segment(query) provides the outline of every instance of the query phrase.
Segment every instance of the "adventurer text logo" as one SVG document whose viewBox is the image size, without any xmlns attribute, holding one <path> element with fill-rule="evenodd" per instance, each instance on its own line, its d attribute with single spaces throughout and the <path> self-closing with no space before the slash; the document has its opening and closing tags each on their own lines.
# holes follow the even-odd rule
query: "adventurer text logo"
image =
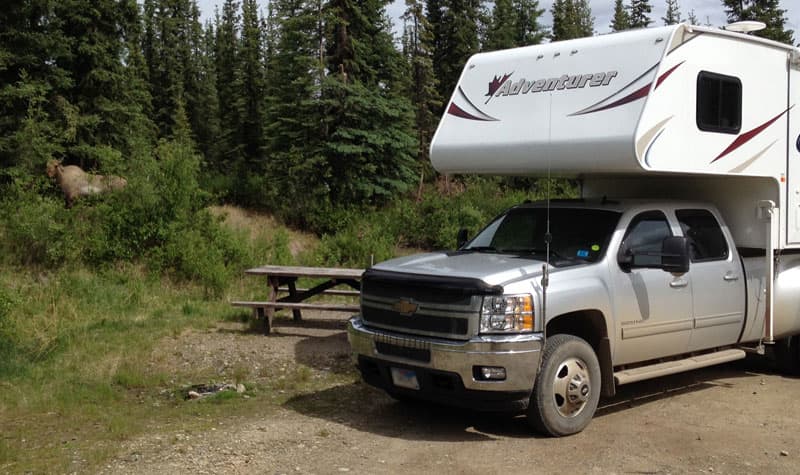
<svg viewBox="0 0 800 475">
<path fill-rule="evenodd" d="M 570 89 L 575 89 L 589 87 L 607 86 L 618 75 L 618 71 L 610 71 L 587 74 L 570 75 L 564 74 L 557 78 L 541 79 L 530 81 L 524 78 L 514 81 L 511 77 L 514 72 L 500 76 L 495 76 L 489 84 L 488 88 L 486 104 L 495 97 Z"/>
</svg>

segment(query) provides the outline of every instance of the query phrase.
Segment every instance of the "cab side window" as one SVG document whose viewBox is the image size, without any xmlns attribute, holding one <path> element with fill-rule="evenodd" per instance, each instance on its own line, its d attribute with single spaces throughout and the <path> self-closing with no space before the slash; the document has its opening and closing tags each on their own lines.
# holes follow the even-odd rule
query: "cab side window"
<svg viewBox="0 0 800 475">
<path fill-rule="evenodd" d="M 666 216 L 661 211 L 647 211 L 636 216 L 629 225 L 619 251 L 621 260 L 635 254 L 635 267 L 661 267 L 661 256 L 656 254 L 661 254 L 663 239 L 672 235 Z M 626 260 L 634 262 L 631 258 Z"/>
<path fill-rule="evenodd" d="M 676 216 L 684 234 L 689 240 L 690 253 L 692 262 L 700 262 L 727 259 L 729 252 L 728 245 L 718 222 L 708 210 L 697 209 L 676 210 Z"/>
</svg>

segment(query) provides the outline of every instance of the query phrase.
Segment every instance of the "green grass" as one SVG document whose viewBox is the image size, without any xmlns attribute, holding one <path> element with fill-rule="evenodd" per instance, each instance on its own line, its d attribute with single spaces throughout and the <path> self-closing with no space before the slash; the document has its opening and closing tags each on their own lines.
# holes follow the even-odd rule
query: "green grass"
<svg viewBox="0 0 800 475">
<path fill-rule="evenodd" d="M 238 313 L 227 305 L 227 298 L 208 300 L 202 286 L 176 282 L 150 275 L 139 266 L 125 265 L 95 272 L 86 269 L 49 271 L 0 268 L 0 293 L 3 305 L 0 309 L 0 430 L 0 472 L 80 472 L 96 470 L 111 458 L 119 455 L 120 443 L 143 434 L 168 430 L 198 431 L 224 418 L 267 414 L 294 394 L 353 377 L 337 375 L 313 378 L 311 368 L 301 367 L 271 384 L 255 384 L 249 368 L 233 367 L 231 382 L 246 383 L 248 397 L 230 391 L 196 401 L 184 401 L 175 381 L 209 382 L 219 375 L 198 373 L 191 369 L 184 373 L 154 369 L 150 363 L 153 347 L 160 339 L 176 337 L 187 329 L 208 329 Z M 236 292 L 256 292 L 257 279 L 249 278 L 235 283 Z"/>
<path fill-rule="evenodd" d="M 122 443 L 150 434 L 203 431 L 225 419 L 266 417 L 280 404 L 334 407 L 342 402 L 302 396 L 357 380 L 354 372 L 328 372 L 294 364 L 279 373 L 265 367 L 257 371 L 244 365 L 230 368 L 226 382 L 243 383 L 248 388 L 244 395 L 228 392 L 196 401 L 185 401 L 181 389 L 186 383 L 211 383 L 220 375 L 209 369 L 171 367 L 152 362 L 155 346 L 167 339 L 177 340 L 189 329 L 208 330 L 222 323 L 247 322 L 249 313 L 229 308 L 230 299 L 264 298 L 264 281 L 243 276 L 238 268 L 231 279 L 216 281 L 214 265 L 182 277 L 168 269 L 122 263 L 95 269 L 61 261 L 55 270 L 21 265 L 26 260 L 6 257 L 0 267 L 0 473 L 95 472 L 113 458 L 123 456 Z M 343 210 L 337 225 L 321 242 L 293 231 L 263 217 L 226 209 L 216 211 L 227 216 L 226 225 L 249 237 L 245 254 L 258 262 L 253 264 L 312 264 L 365 266 L 373 255 L 379 260 L 398 253 L 398 246 L 447 247 L 461 225 L 473 223 L 473 232 L 501 208 L 529 196 L 518 191 L 506 196 L 498 183 L 486 180 L 453 201 L 429 191 L 421 203 L 401 203 L 382 211 Z M 24 232 L 10 249 L 30 249 L 30 239 Z M 180 256 L 190 268 L 203 258 L 188 252 Z M 9 241 L 8 223 L 0 222 L 0 242 Z M 299 287 L 312 287 L 316 281 L 300 281 Z M 214 292 L 209 292 L 209 282 L 214 283 Z M 76 242 L 61 235 L 64 242 Z"/>
</svg>

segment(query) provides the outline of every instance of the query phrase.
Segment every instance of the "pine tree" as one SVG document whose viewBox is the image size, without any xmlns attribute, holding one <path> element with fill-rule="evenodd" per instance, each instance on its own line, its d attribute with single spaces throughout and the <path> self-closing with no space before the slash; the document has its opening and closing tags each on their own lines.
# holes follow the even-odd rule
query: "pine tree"
<svg viewBox="0 0 800 475">
<path fill-rule="evenodd" d="M 267 185 L 265 190 L 268 200 L 273 199 L 272 208 L 285 217 L 295 222 L 300 221 L 302 213 L 318 205 L 323 205 L 329 200 L 326 182 L 332 173 L 322 151 L 322 142 L 325 131 L 320 100 L 323 71 L 321 44 L 323 44 L 321 2 L 312 0 L 277 0 L 272 3 L 273 9 L 274 46 L 267 69 L 267 97 L 268 105 L 265 154 L 269 156 L 266 174 Z M 280 196 L 293 196 L 292 201 L 276 198 Z"/>
<path fill-rule="evenodd" d="M 123 43 L 123 53 L 121 59 L 125 67 L 125 82 L 128 86 L 129 102 L 135 114 L 130 117 L 129 129 L 126 135 L 128 143 L 123 153 L 133 158 L 137 156 L 136 147 L 148 148 L 156 141 L 156 127 L 151 119 L 152 113 L 152 100 L 149 89 L 147 64 L 142 50 L 143 36 L 141 9 L 137 0 L 121 0 L 120 5 L 122 9 L 123 19 L 122 37 Z"/>
<path fill-rule="evenodd" d="M 180 34 L 180 44 L 176 50 L 183 75 L 183 85 L 182 89 L 185 113 L 193 139 L 202 154 L 208 154 L 212 145 L 210 141 L 214 132 L 211 128 L 214 120 L 210 116 L 216 112 L 207 96 L 209 92 L 208 85 L 204 84 L 207 72 L 202 69 L 209 67 L 204 56 L 206 51 L 204 30 L 200 20 L 200 11 L 196 0 L 191 0 L 187 3 L 181 2 L 181 20 L 178 26 Z M 180 115 L 173 113 L 173 129 L 177 126 L 174 119 Z"/>
<path fill-rule="evenodd" d="M 244 0 L 242 6 L 242 28 L 239 52 L 239 60 L 241 65 L 242 83 L 242 88 L 239 92 L 242 96 L 244 108 L 241 122 L 244 153 L 250 166 L 263 161 L 262 153 L 264 133 L 262 126 L 265 118 L 264 113 L 265 75 L 263 61 L 264 38 L 258 13 L 258 6 L 256 0 Z"/>
<path fill-rule="evenodd" d="M 74 128 L 74 108 L 65 97 L 65 92 L 73 83 L 70 74 L 61 65 L 70 53 L 69 46 L 62 33 L 60 19 L 54 14 L 55 0 L 28 0 L 30 1 L 5 3 L 0 11 L 0 24 L 2 28 L 0 35 L 0 168 L 21 166 L 29 173 L 40 173 L 47 159 L 60 157 L 64 142 L 70 139 Z"/>
<path fill-rule="evenodd" d="M 623 0 L 615 0 L 614 13 L 610 27 L 613 32 L 617 32 L 629 29 L 631 28 L 630 21 L 630 17 L 628 12 L 628 8 L 624 5 Z"/>
<path fill-rule="evenodd" d="M 495 0 L 490 22 L 487 31 L 485 44 L 483 49 L 489 51 L 511 48 L 517 46 L 516 37 L 516 17 L 511 0 Z"/>
<path fill-rule="evenodd" d="M 754 33 L 755 35 L 791 45 L 794 44 L 793 34 L 793 30 L 786 29 L 786 10 L 780 8 L 780 4 L 779 0 L 722 0 L 728 19 L 730 23 L 747 20 L 753 20 L 762 22 L 766 24 L 766 28 Z"/>
<path fill-rule="evenodd" d="M 197 56 L 198 74 L 198 95 L 202 100 L 198 113 L 199 118 L 203 119 L 197 123 L 193 123 L 191 127 L 198 149 L 212 169 L 219 169 L 218 165 L 221 154 L 221 147 L 220 140 L 221 130 L 217 83 L 216 56 L 215 57 L 216 36 L 213 23 L 209 20 L 203 29 L 202 41 Z"/>
<path fill-rule="evenodd" d="M 434 73 L 438 81 L 438 92 L 445 102 L 450 98 L 462 71 L 468 58 L 480 50 L 479 33 L 482 20 L 481 2 L 477 0 L 427 0 L 427 9 L 428 19 L 432 28 L 434 45 L 433 52 Z"/>
<path fill-rule="evenodd" d="M 678 4 L 678 0 L 666 0 L 666 7 L 665 16 L 661 18 L 665 25 L 671 25 L 680 23 L 682 21 L 680 9 Z"/>
<path fill-rule="evenodd" d="M 244 102 L 242 95 L 242 73 L 239 58 L 239 34 L 241 20 L 239 14 L 239 3 L 234 0 L 225 0 L 222 9 L 222 15 L 217 17 L 215 28 L 216 32 L 215 59 L 216 63 L 218 102 L 221 128 L 220 133 L 220 146 L 221 154 L 219 166 L 223 169 L 235 169 L 240 163 L 244 156 L 241 120 L 243 116 Z"/>
<path fill-rule="evenodd" d="M 139 24 L 138 7 L 133 1 L 120 5 L 116 0 L 61 0 L 53 10 L 61 20 L 61 30 L 71 54 L 60 63 L 73 79 L 73 84 L 66 92 L 66 98 L 78 109 L 74 141 L 68 145 L 67 152 L 68 158 L 86 168 L 94 168 L 105 162 L 118 162 L 126 151 L 131 136 L 142 132 L 131 127 L 136 124 L 143 125 L 142 107 L 137 101 L 141 99 L 141 93 L 133 90 L 127 65 L 121 61 L 126 51 L 122 33 Z"/>
<path fill-rule="evenodd" d="M 538 0 L 496 0 L 487 29 L 484 50 L 496 50 L 529 45 L 541 43 L 546 35 L 538 21 L 544 10 L 539 8 Z"/>
<path fill-rule="evenodd" d="M 404 53 L 410 68 L 411 79 L 407 95 L 415 109 L 415 126 L 418 144 L 417 159 L 424 166 L 428 160 L 428 151 L 431 139 L 438 121 L 435 113 L 441 105 L 441 100 L 437 93 L 432 60 L 433 39 L 430 26 L 424 13 L 424 6 L 421 0 L 406 0 L 406 10 L 403 16 L 405 26 L 404 31 Z"/>
<path fill-rule="evenodd" d="M 188 12 L 182 10 L 181 2 L 172 2 L 168 0 L 144 0 L 144 19 L 145 29 L 143 49 L 148 69 L 149 89 L 152 100 L 152 118 L 159 130 L 159 136 L 166 137 L 171 135 L 175 113 L 178 105 L 178 98 L 184 98 L 184 67 L 177 49 L 185 44 L 180 41 L 181 33 L 181 20 Z"/>
<path fill-rule="evenodd" d="M 551 10 L 553 20 L 553 24 L 551 38 L 552 41 L 559 41 L 590 36 L 594 35 L 594 20 L 587 0 L 554 0 Z"/>
<path fill-rule="evenodd" d="M 331 174 L 328 183 L 333 204 L 374 203 L 388 199 L 407 189 L 415 175 L 416 142 L 413 133 L 413 111 L 402 93 L 408 86 L 401 81 L 405 77 L 404 62 L 394 47 L 384 0 L 369 0 L 357 4 L 344 0 L 330 0 L 327 6 L 328 32 L 327 76 L 324 80 L 322 96 L 325 109 L 326 131 L 324 143 L 324 154 L 329 163 Z"/>
<path fill-rule="evenodd" d="M 699 20 L 696 16 L 695 11 L 696 10 L 692 9 L 688 12 L 687 21 L 692 25 L 699 25 Z"/>
<path fill-rule="evenodd" d="M 630 13 L 630 22 L 631 28 L 646 28 L 653 22 L 649 17 L 653 7 L 649 4 L 649 0 L 631 0 Z"/>
</svg>

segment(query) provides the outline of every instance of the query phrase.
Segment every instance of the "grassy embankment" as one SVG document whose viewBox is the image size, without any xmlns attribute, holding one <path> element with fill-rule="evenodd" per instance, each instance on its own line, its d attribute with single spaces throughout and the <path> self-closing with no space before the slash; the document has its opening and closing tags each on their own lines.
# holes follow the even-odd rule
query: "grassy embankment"
<svg viewBox="0 0 800 475">
<path fill-rule="evenodd" d="M 230 308 L 226 301 L 241 294 L 259 295 L 258 283 L 253 279 L 236 278 L 223 295 L 210 298 L 206 288 L 200 285 L 154 274 L 138 264 L 120 264 L 94 271 L 86 267 L 50 270 L 10 266 L 0 267 L 0 345 L 3 358 L 0 371 L 0 472 L 70 472 L 96 469 L 117 453 L 121 442 L 146 432 L 199 430 L 214 424 L 217 418 L 269 412 L 271 406 L 258 396 L 277 392 L 268 385 L 253 385 L 246 367 L 235 373 L 233 382 L 246 384 L 248 399 L 230 393 L 189 405 L 182 400 L 187 384 L 219 382 L 221 376 L 211 371 L 154 364 L 152 351 L 157 342 L 177 336 L 190 329 L 209 329 L 222 320 L 241 320 L 248 313 Z M 268 219 L 246 220 L 237 212 L 231 221 L 234 226 L 248 225 L 248 239 L 254 255 L 279 256 L 300 263 L 316 244 L 315 238 L 286 230 Z M 313 382 L 302 371 L 274 384 L 300 391 Z M 291 257 L 290 243 L 297 257 Z M 313 384 L 332 384 L 316 380 Z"/>
<path fill-rule="evenodd" d="M 248 389 L 244 395 L 226 394 L 187 404 L 182 398 L 190 384 L 221 382 L 219 373 L 208 366 L 178 366 L 154 360 L 154 347 L 175 344 L 190 330 L 205 331 L 223 322 L 246 320 L 249 312 L 230 308 L 229 299 L 262 296 L 264 282 L 241 275 L 241 268 L 262 263 L 367 266 L 371 257 L 378 261 L 399 253 L 400 246 L 451 247 L 458 227 L 464 223 L 474 231 L 503 208 L 532 196 L 519 192 L 507 192 L 488 182 L 452 199 L 443 198 L 433 190 L 419 202 L 405 201 L 379 211 L 346 210 L 330 218 L 334 231 L 320 239 L 287 229 L 269 218 L 248 216 L 235 209 L 229 211 L 225 228 L 234 234 L 246 259 L 230 279 L 188 279 L 135 260 L 97 266 L 85 264 L 50 266 L 7 263 L 0 266 L 0 427 L 0 472 L 51 472 L 94 471 L 119 454 L 120 445 L 143 434 L 203 430 L 226 418 L 264 416 L 291 397 L 356 380 L 355 372 L 315 372 L 299 363 L 281 378 L 263 378 L 244 367 L 227 374 L 225 382 L 244 383 Z M 0 222 L 0 240 L 5 235 Z"/>
</svg>

